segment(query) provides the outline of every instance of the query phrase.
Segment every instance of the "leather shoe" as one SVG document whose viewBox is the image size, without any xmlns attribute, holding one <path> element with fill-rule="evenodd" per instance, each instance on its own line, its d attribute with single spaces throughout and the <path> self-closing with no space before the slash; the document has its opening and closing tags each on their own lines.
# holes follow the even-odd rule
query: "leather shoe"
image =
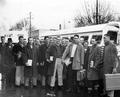
<svg viewBox="0 0 120 97">
<path fill-rule="evenodd" d="M 69 88 L 65 91 L 68 92 L 72 92 L 72 90 L 73 89 Z"/>
</svg>

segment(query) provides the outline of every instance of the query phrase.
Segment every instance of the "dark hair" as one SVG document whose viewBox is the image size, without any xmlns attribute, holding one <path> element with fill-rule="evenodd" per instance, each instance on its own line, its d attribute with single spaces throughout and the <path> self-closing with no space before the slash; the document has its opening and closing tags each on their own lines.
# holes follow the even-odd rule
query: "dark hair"
<svg viewBox="0 0 120 97">
<path fill-rule="evenodd" d="M 83 44 L 86 43 L 88 44 L 89 42 L 88 41 L 84 41 Z"/>
<path fill-rule="evenodd" d="M 8 38 L 8 42 L 12 42 L 12 38 Z"/>
<path fill-rule="evenodd" d="M 49 39 L 49 36 L 45 36 L 44 39 L 45 41 L 48 37 Z"/>
<path fill-rule="evenodd" d="M 74 38 L 75 37 L 70 37 L 70 40 L 68 41 L 72 42 Z"/>
<path fill-rule="evenodd" d="M 31 38 L 33 37 L 29 37 L 28 40 Z"/>
<path fill-rule="evenodd" d="M 77 35 L 74 35 L 74 37 L 78 37 L 79 39 L 79 35 L 75 34 Z"/>
<path fill-rule="evenodd" d="M 23 39 L 26 40 L 26 38 Z"/>
<path fill-rule="evenodd" d="M 69 40 L 69 38 L 67 37 L 65 37 L 63 38 Z"/>
<path fill-rule="evenodd" d="M 1 40 L 3 38 L 5 38 L 5 36 L 1 36 Z"/>
<path fill-rule="evenodd" d="M 104 36 L 110 37 L 110 34 L 105 34 Z"/>
<path fill-rule="evenodd" d="M 23 36 L 19 36 L 19 41 L 22 37 L 23 39 Z"/>
<path fill-rule="evenodd" d="M 97 37 L 96 39 L 95 37 L 91 39 L 92 41 L 92 39 L 96 41 L 97 41 Z"/>
</svg>

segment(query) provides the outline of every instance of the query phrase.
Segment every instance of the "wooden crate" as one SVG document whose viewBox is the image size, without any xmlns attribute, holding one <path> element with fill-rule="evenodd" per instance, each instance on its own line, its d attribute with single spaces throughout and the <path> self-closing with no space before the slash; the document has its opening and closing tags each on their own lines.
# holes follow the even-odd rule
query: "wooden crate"
<svg viewBox="0 0 120 97">
<path fill-rule="evenodd" d="M 105 74 L 105 86 L 106 90 L 120 90 L 120 73 L 116 74 Z"/>
</svg>

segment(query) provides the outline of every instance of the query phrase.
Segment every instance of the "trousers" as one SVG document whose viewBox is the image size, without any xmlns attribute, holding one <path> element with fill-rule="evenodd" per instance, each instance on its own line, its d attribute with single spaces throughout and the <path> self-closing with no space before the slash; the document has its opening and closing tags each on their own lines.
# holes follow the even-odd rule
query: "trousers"
<svg viewBox="0 0 120 97">
<path fill-rule="evenodd" d="M 15 79 L 15 83 L 18 87 L 20 84 L 24 84 L 24 66 L 16 66 L 16 70 Z"/>
<path fill-rule="evenodd" d="M 54 73 L 52 77 L 51 75 L 51 79 L 50 86 L 53 87 L 55 86 L 56 75 L 57 73 L 58 79 L 58 85 L 61 86 L 63 85 L 63 66 L 61 58 L 56 58 L 54 70 Z"/>
</svg>

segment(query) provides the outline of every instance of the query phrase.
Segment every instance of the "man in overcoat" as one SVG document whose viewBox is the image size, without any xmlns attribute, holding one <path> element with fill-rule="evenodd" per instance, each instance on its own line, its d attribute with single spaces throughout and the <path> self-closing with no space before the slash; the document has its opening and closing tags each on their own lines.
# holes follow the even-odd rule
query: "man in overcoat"
<svg viewBox="0 0 120 97">
<path fill-rule="evenodd" d="M 107 33 L 104 37 L 105 48 L 104 49 L 104 56 L 103 71 L 103 76 L 106 74 L 111 74 L 115 72 L 117 72 L 116 68 L 117 70 L 117 63 L 116 65 L 117 61 L 116 63 L 117 57 L 117 51 L 116 46 L 112 43 L 110 41 L 110 35 L 108 34 Z M 107 92 L 108 96 L 109 97 L 114 97 L 114 93 L 112 90 L 111 92 Z"/>
<path fill-rule="evenodd" d="M 37 71 L 38 57 L 38 53 L 37 49 L 33 44 L 33 38 L 29 37 L 28 39 L 28 43 L 26 47 L 25 48 L 25 56 L 26 60 L 25 67 L 25 73 L 24 71 L 25 77 L 25 85 L 27 88 L 30 84 L 31 81 L 31 85 L 36 86 L 37 86 Z"/>
<path fill-rule="evenodd" d="M 40 73 L 41 77 L 42 86 L 45 86 L 46 85 L 46 81 L 48 69 L 49 64 L 46 59 L 46 52 L 49 46 L 49 37 L 46 36 L 44 39 L 44 41 L 45 43 L 40 46 L 39 49 L 39 64 L 38 68 L 39 66 L 38 71 Z"/>
<path fill-rule="evenodd" d="M 98 91 L 99 84 L 98 83 L 99 77 L 97 68 L 99 59 L 100 57 L 99 58 L 100 55 L 98 53 L 99 47 L 95 38 L 94 37 L 91 41 L 92 45 L 90 48 L 88 61 L 87 76 L 88 81 L 87 84 L 88 82 L 87 86 L 88 84 L 88 89 L 89 93 L 93 94 L 91 92 L 94 90 Z"/>
<path fill-rule="evenodd" d="M 56 74 L 59 74 L 57 75 L 58 77 L 58 84 L 59 88 L 61 88 L 62 90 L 63 84 L 63 69 L 62 58 L 61 60 L 62 56 L 62 52 L 61 41 L 60 37 L 55 37 L 57 38 L 53 40 L 55 40 L 55 44 L 52 45 L 48 48 L 47 53 L 47 61 L 51 63 L 50 64 L 48 67 L 48 72 L 51 76 L 51 79 L 50 84 L 51 90 L 53 90 L 55 86 L 55 83 L 56 79 L 55 81 L 56 77 Z M 54 95 L 54 90 L 53 93 Z"/>
<path fill-rule="evenodd" d="M 65 59 L 69 57 L 71 61 L 71 64 L 68 65 L 67 70 L 68 70 L 67 73 L 67 88 L 69 88 L 65 91 L 70 92 L 73 90 L 73 87 L 78 87 L 77 82 L 77 71 L 81 70 L 83 68 L 84 60 L 84 49 L 82 45 L 81 43 L 80 45 L 79 36 L 78 35 L 74 35 L 73 42 L 69 44 L 66 48 L 65 52 L 64 52 L 62 57 L 63 63 Z M 74 54 L 72 53 L 73 51 L 73 46 L 76 46 L 76 51 L 75 49 Z"/>
<path fill-rule="evenodd" d="M 6 60 L 7 70 L 6 68 L 7 74 L 7 84 L 11 86 L 12 85 L 14 85 L 15 79 L 15 69 L 14 58 L 12 50 L 14 45 L 13 46 L 12 39 L 10 38 L 8 38 L 8 41 L 6 45 Z"/>
<path fill-rule="evenodd" d="M 23 59 L 24 55 L 24 52 L 25 48 L 24 50 L 23 40 L 23 36 L 19 36 L 19 42 L 14 46 L 12 52 L 13 50 L 14 60 L 14 61 L 16 65 L 16 69 L 15 78 L 15 82 L 16 86 L 21 86 L 19 85 L 24 84 L 24 57 Z"/>
<path fill-rule="evenodd" d="M 0 73 L 5 74 L 6 70 L 4 69 L 8 68 L 6 64 L 6 48 L 5 37 L 3 36 L 1 37 L 0 50 Z"/>
</svg>

